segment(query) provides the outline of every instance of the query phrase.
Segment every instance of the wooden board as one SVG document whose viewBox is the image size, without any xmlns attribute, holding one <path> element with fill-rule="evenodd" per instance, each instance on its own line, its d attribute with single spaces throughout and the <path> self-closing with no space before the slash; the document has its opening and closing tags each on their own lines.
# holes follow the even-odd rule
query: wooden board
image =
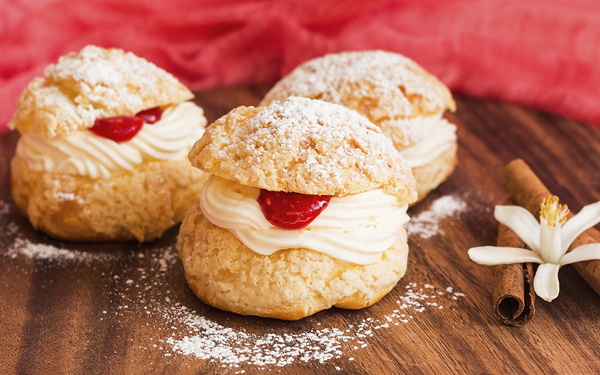
<svg viewBox="0 0 600 375">
<path fill-rule="evenodd" d="M 538 299 L 536 316 L 530 324 L 521 328 L 505 327 L 494 318 L 491 308 L 493 268 L 472 263 L 466 254 L 469 247 L 496 244 L 497 228 L 492 208 L 507 196 L 499 182 L 500 169 L 513 158 L 523 158 L 553 192 L 576 213 L 585 204 L 600 200 L 600 129 L 511 105 L 457 97 L 458 111 L 446 116 L 458 126 L 460 164 L 449 180 L 409 212 L 415 223 L 422 223 L 420 232 L 415 226 L 409 238 L 410 253 L 408 271 L 394 290 L 374 307 L 358 311 L 331 309 L 294 323 L 236 315 L 204 306 L 188 289 L 174 245 L 179 228 L 173 228 L 160 240 L 150 244 L 124 243 L 88 244 L 55 241 L 32 229 L 16 210 L 9 189 L 10 162 L 18 137 L 14 132 L 0 136 L 0 322 L 0 373 L 37 374 L 60 373 L 210 373 L 251 374 L 265 371 L 292 373 L 497 373 L 600 373 L 600 299 L 569 265 L 560 271 L 561 295 L 551 304 Z M 238 105 L 256 105 L 266 91 L 266 87 L 211 90 L 197 93 L 196 102 L 205 109 L 209 123 Z M 195 350 L 202 358 L 181 349 Z"/>
</svg>

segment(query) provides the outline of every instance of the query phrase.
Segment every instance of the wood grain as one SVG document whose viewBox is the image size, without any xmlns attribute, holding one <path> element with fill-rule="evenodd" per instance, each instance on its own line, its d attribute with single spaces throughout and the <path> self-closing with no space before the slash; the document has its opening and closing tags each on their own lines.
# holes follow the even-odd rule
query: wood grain
<svg viewBox="0 0 600 375">
<path fill-rule="evenodd" d="M 9 191 L 9 164 L 19 135 L 11 132 L 0 137 L 0 296 L 0 373 L 36 374 L 139 373 L 201 373 L 252 374 L 268 371 L 303 374 L 422 373 L 538 373 L 553 374 L 600 373 L 600 298 L 569 265 L 560 270 L 561 294 L 552 304 L 538 299 L 535 319 L 525 327 L 506 327 L 494 317 L 491 305 L 493 268 L 474 264 L 467 257 L 469 247 L 496 244 L 498 226 L 493 217 L 493 207 L 508 197 L 500 183 L 500 172 L 506 163 L 518 157 L 526 161 L 546 186 L 575 212 L 585 205 L 600 200 L 600 129 L 519 107 L 457 96 L 458 111 L 446 117 L 458 125 L 459 165 L 451 178 L 408 213 L 414 217 L 429 211 L 437 200 L 448 195 L 467 204 L 465 209 L 440 221 L 437 234 L 427 238 L 414 234 L 409 237 L 410 254 L 407 274 L 389 295 L 371 308 L 355 311 L 332 309 L 294 323 L 240 316 L 211 309 L 197 300 L 186 285 L 178 258 L 160 259 L 172 255 L 178 228 L 174 228 L 156 243 L 140 245 L 135 243 L 84 244 L 54 241 L 37 232 L 17 213 Z M 330 327 L 342 329 L 393 314 L 409 288 L 438 296 L 438 306 L 424 305 L 424 312 L 406 308 L 414 318 L 377 329 L 359 340 L 355 336 L 339 345 L 342 353 L 323 362 L 297 359 L 283 367 L 243 363 L 238 367 L 173 351 L 167 339 L 194 335 L 184 321 L 173 314 L 184 306 L 189 313 L 236 331 L 260 336 L 269 333 L 297 335 Z M 203 107 L 210 122 L 239 105 L 257 105 L 267 87 L 222 89 L 196 93 L 196 102 Z M 80 260 L 61 261 L 28 257 L 15 250 L 19 241 L 47 244 L 83 255 Z"/>
</svg>

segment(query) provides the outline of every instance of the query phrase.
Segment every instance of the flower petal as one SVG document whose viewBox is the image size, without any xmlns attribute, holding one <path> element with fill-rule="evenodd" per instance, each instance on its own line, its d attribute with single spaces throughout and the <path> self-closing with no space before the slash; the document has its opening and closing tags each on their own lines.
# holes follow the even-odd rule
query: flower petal
<svg viewBox="0 0 600 375">
<path fill-rule="evenodd" d="M 536 253 L 540 255 L 540 224 L 529 211 L 519 206 L 496 206 L 494 214 L 496 220 L 505 225 L 515 232 L 523 241 L 528 246 Z"/>
<path fill-rule="evenodd" d="M 514 264 L 512 263 L 527 263 L 531 262 L 536 263 L 544 263 L 537 254 L 530 250 L 521 248 L 501 247 L 485 246 L 483 247 L 477 247 L 469 249 L 468 254 L 471 260 L 477 263 L 485 265 Z"/>
<path fill-rule="evenodd" d="M 540 218 L 540 255 L 544 262 L 558 264 L 563 253 L 561 251 L 561 235 L 562 229 L 560 225 L 556 226 L 556 227 L 549 225 L 545 218 Z"/>
<path fill-rule="evenodd" d="M 582 210 L 567 221 L 562 228 L 562 238 L 563 236 L 561 247 L 563 255 L 564 254 L 573 241 L 583 232 L 600 222 L 600 202 L 596 202 L 596 203 L 588 205 L 582 208 Z"/>
<path fill-rule="evenodd" d="M 548 302 L 550 302 L 558 296 L 559 292 L 559 287 L 558 272 L 561 266 L 558 264 L 546 263 L 540 265 L 537 270 L 534 279 L 534 289 L 537 295 Z"/>
<path fill-rule="evenodd" d="M 600 244 L 596 243 L 579 246 L 570 252 L 562 256 L 560 263 L 562 265 L 570 264 L 578 262 L 596 259 L 600 259 Z"/>
</svg>

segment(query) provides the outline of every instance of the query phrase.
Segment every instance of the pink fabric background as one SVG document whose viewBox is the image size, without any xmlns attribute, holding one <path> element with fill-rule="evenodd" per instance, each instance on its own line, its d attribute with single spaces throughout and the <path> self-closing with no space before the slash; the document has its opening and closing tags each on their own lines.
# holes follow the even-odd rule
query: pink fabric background
<svg viewBox="0 0 600 375">
<path fill-rule="evenodd" d="M 298 0 L 293 1 L 235 0 L 96 0 L 76 1 L 54 0 L 0 0 L 0 132 L 5 130 L 22 90 L 33 77 L 42 75 L 43 68 L 67 52 L 78 51 L 87 44 L 123 48 L 145 58 L 172 73 L 193 90 L 227 86 L 272 83 L 303 61 L 326 53 L 346 50 L 381 49 L 398 52 L 413 59 L 442 80 L 456 93 L 517 103 L 570 117 L 600 126 L 600 0 L 485 0 L 358 1 Z"/>
</svg>

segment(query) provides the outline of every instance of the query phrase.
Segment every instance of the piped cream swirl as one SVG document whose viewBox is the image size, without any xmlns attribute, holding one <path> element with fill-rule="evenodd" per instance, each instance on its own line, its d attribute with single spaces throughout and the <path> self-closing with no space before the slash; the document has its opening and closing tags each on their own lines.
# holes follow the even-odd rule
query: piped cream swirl
<svg viewBox="0 0 600 375">
<path fill-rule="evenodd" d="M 211 223 L 229 230 L 246 246 L 257 253 L 264 255 L 269 255 L 279 250 L 293 248 L 306 248 L 323 253 L 336 259 L 362 265 L 370 264 L 380 259 L 382 253 L 393 245 L 397 233 L 409 219 L 406 213 L 407 204 L 402 204 L 393 196 L 388 194 L 381 189 L 340 197 L 332 197 L 328 207 L 306 228 L 299 230 L 286 230 L 277 228 L 267 221 L 257 201 L 261 189 L 240 184 L 236 182 L 212 175 L 203 186 L 199 199 L 203 214 Z"/>
<path fill-rule="evenodd" d="M 191 146 L 202 136 L 206 122 L 202 109 L 190 101 L 168 106 L 164 111 L 160 120 L 153 124 L 145 124 L 139 132 L 129 141 L 118 143 L 95 134 L 88 130 L 78 131 L 66 136 L 60 135 L 50 139 L 26 132 L 22 134 L 17 146 L 17 155 L 26 161 L 30 170 L 86 176 L 93 178 L 109 178 L 112 174 L 130 170 L 145 161 L 152 160 L 175 160 L 185 158 Z"/>
<path fill-rule="evenodd" d="M 419 118 L 410 120 L 415 122 L 419 122 L 424 135 L 421 141 L 410 147 L 399 151 L 409 166 L 412 168 L 423 166 L 432 162 L 443 153 L 448 150 L 457 139 L 456 132 L 456 126 L 441 117 L 441 113 L 440 115 Z"/>
</svg>

